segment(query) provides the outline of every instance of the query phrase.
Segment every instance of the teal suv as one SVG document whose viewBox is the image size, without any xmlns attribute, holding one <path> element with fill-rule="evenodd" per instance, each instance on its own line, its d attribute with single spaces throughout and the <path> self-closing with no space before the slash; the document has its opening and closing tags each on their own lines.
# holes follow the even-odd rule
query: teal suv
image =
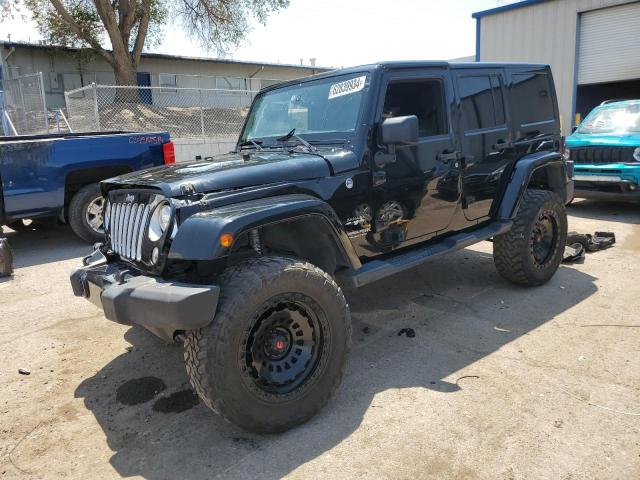
<svg viewBox="0 0 640 480">
<path fill-rule="evenodd" d="M 591 111 L 573 134 L 566 139 L 569 160 L 574 164 L 575 197 L 640 201 L 640 100 L 605 102 Z"/>
</svg>

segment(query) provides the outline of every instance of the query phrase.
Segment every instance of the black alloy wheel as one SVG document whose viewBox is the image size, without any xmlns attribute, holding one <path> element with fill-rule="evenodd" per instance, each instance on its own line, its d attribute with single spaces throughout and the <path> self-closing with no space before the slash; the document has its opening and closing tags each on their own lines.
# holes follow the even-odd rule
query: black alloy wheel
<svg viewBox="0 0 640 480">
<path fill-rule="evenodd" d="M 268 395 L 282 395 L 293 391 L 312 375 L 317 366 L 324 343 L 323 333 L 326 329 L 326 320 L 321 318 L 316 312 L 322 312 L 312 299 L 303 295 L 286 293 L 274 297 L 260 309 L 241 344 L 239 355 L 240 367 L 251 387 Z"/>
<path fill-rule="evenodd" d="M 558 223 L 556 213 L 551 210 L 545 210 L 540 214 L 533 227 L 530 242 L 530 250 L 536 266 L 540 267 L 544 267 L 548 262 L 552 256 L 557 239 L 558 233 Z"/>
</svg>

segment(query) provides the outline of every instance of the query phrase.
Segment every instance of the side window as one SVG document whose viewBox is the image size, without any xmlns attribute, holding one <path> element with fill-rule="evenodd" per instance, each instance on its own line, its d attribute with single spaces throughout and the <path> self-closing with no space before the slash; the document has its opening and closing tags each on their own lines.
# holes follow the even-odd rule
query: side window
<svg viewBox="0 0 640 480">
<path fill-rule="evenodd" d="M 485 75 L 481 76 L 470 76 L 460 77 L 458 81 L 459 92 L 464 120 L 466 130 L 474 130 L 493 127 L 505 124 L 505 112 L 503 95 L 499 77 L 495 75 Z"/>
<path fill-rule="evenodd" d="M 552 93 L 550 87 L 550 80 L 548 74 L 530 73 L 525 74 L 517 73 L 512 74 L 512 96 L 515 115 L 521 125 L 525 125 L 538 122 L 551 121 L 555 120 Z"/>
<path fill-rule="evenodd" d="M 419 137 L 428 137 L 447 134 L 448 132 L 443 84 L 439 79 L 425 80 L 399 81 L 389 83 L 387 88 L 382 116 L 386 118 L 413 115 L 417 116 L 419 125 Z"/>
</svg>

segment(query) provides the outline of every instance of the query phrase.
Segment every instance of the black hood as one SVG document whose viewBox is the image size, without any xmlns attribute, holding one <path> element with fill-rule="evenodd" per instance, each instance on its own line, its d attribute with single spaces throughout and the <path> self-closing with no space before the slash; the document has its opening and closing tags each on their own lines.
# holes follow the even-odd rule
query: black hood
<svg viewBox="0 0 640 480">
<path fill-rule="evenodd" d="M 223 190 L 269 184 L 285 181 L 295 181 L 321 178 L 357 168 L 358 164 L 355 154 L 349 150 L 337 149 L 329 149 L 312 153 L 279 151 L 260 151 L 240 154 L 232 153 L 215 157 L 212 161 L 201 161 L 183 162 L 168 166 L 156 167 L 142 171 L 130 173 L 102 182 L 107 191 L 117 187 L 134 188 L 139 187 L 161 189 L 166 197 L 181 196 L 184 192 L 182 185 L 191 185 L 196 193 L 206 193 Z"/>
</svg>

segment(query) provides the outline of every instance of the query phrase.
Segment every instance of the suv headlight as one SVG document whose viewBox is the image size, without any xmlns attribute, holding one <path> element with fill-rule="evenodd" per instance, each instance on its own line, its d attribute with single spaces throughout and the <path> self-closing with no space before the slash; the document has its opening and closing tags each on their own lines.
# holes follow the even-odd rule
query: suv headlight
<svg viewBox="0 0 640 480">
<path fill-rule="evenodd" d="M 634 150 L 633 156 L 636 161 L 640 162 L 640 147 L 639 147 Z"/>
<path fill-rule="evenodd" d="M 171 220 L 172 208 L 167 202 L 163 202 L 156 207 L 153 212 L 149 223 L 148 234 L 149 239 L 154 242 L 158 240 L 167 229 Z"/>
</svg>

